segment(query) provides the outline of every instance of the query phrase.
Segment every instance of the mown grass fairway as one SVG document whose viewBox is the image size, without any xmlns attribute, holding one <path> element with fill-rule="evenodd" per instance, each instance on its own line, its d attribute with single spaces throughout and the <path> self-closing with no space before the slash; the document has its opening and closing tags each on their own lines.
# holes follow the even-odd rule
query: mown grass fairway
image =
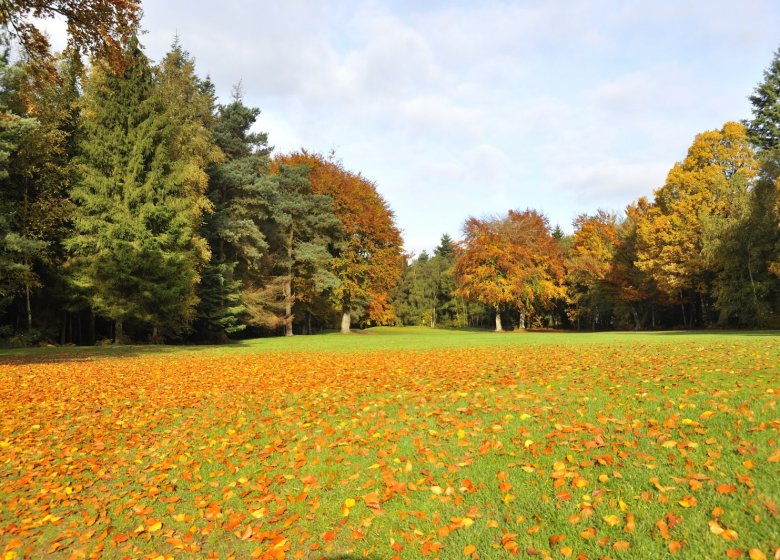
<svg viewBox="0 0 780 560">
<path fill-rule="evenodd" d="M 0 547 L 2 558 L 331 558 L 507 558 L 533 556 L 559 558 L 773 558 L 780 546 L 780 412 L 780 337 L 770 334 L 506 334 L 378 329 L 363 334 L 260 340 L 227 347 L 194 348 L 54 349 L 3 354 L 0 369 Z"/>
</svg>

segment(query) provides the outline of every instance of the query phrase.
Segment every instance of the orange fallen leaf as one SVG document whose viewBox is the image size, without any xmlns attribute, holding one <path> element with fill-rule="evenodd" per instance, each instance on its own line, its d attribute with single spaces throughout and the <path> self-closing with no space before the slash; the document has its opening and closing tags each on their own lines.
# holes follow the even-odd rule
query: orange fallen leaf
<svg viewBox="0 0 780 560">
<path fill-rule="evenodd" d="M 630 549 L 630 543 L 624 540 L 620 540 L 615 542 L 612 546 L 614 550 L 621 551 L 625 551 Z"/>
<path fill-rule="evenodd" d="M 731 485 L 723 483 L 722 483 L 717 485 L 716 490 L 719 494 L 729 494 L 733 493 L 737 489 L 736 485 Z"/>
</svg>

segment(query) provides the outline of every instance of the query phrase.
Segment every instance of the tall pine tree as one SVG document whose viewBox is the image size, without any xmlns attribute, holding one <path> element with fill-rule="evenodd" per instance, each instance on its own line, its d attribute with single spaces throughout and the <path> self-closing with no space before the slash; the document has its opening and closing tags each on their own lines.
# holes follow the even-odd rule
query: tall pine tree
<svg viewBox="0 0 780 560">
<path fill-rule="evenodd" d="M 206 219 L 202 231 L 212 248 L 212 257 L 204 272 L 198 291 L 201 302 L 197 310 L 196 330 L 201 338 L 223 339 L 244 329 L 248 323 L 263 323 L 263 309 L 252 297 L 263 280 L 264 270 L 262 262 L 269 246 L 259 225 L 267 218 L 267 192 L 274 180 L 270 177 L 267 136 L 250 131 L 260 110 L 247 107 L 242 100 L 240 86 L 236 86 L 231 103 L 219 106 L 212 122 L 212 132 L 216 144 L 223 154 L 222 160 L 214 163 L 209 168 L 209 197 L 214 211 Z"/>
<path fill-rule="evenodd" d="M 139 333 L 151 331 L 152 336 L 183 333 L 193 318 L 197 297 L 195 293 L 200 269 L 209 256 L 208 245 L 197 233 L 204 212 L 209 206 L 205 193 L 207 178 L 204 170 L 214 153 L 204 121 L 208 104 L 198 86 L 191 63 L 177 45 L 164 60 L 157 76 L 134 36 L 125 49 L 126 62 L 118 74 L 103 61 L 96 61 L 86 81 L 83 108 L 85 134 L 81 147 L 80 165 L 81 177 L 72 194 L 78 206 L 73 235 L 67 244 L 72 256 L 69 264 L 74 284 L 86 293 L 93 308 L 115 322 L 115 339 L 122 341 L 126 321 L 134 322 Z"/>
</svg>

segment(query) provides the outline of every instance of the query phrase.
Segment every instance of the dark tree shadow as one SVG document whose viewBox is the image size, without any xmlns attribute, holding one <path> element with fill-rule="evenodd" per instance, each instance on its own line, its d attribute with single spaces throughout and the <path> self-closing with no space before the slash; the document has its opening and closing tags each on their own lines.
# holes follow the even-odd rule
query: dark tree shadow
<svg viewBox="0 0 780 560">
<path fill-rule="evenodd" d="M 116 358 L 142 356 L 163 356 L 171 353 L 196 355 L 208 351 L 213 352 L 222 349 L 235 349 L 245 346 L 245 341 L 236 341 L 218 345 L 153 345 L 133 344 L 123 345 L 69 346 L 36 347 L 28 348 L 6 348 L 0 349 L 0 365 L 13 365 L 77 362 L 82 362 L 108 358 Z"/>
</svg>

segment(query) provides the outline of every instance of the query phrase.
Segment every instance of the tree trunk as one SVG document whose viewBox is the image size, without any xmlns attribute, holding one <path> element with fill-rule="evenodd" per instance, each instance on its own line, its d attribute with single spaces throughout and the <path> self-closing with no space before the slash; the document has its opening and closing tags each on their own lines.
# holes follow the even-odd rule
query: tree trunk
<svg viewBox="0 0 780 560">
<path fill-rule="evenodd" d="M 66 333 L 68 313 L 67 311 L 63 311 L 62 316 L 62 322 L 60 336 L 60 344 L 63 345 L 66 343 Z"/>
<path fill-rule="evenodd" d="M 345 307 L 343 311 L 341 323 L 341 334 L 350 334 L 351 318 L 351 313 L 349 307 Z"/>
<path fill-rule="evenodd" d="M 29 283 L 25 284 L 26 303 L 27 325 L 28 332 L 32 332 L 32 317 L 30 295 L 30 290 Z"/>
<path fill-rule="evenodd" d="M 96 320 L 95 315 L 92 309 L 90 307 L 89 312 L 88 330 L 87 337 L 87 345 L 94 345 L 96 342 Z"/>
<path fill-rule="evenodd" d="M 501 332 L 503 331 L 501 318 L 500 310 L 496 309 L 495 318 L 496 329 L 494 330 L 497 332 Z"/>
<path fill-rule="evenodd" d="M 759 302 L 755 283 L 752 271 L 751 260 L 751 244 L 753 242 L 749 240 L 747 250 L 747 269 L 750 281 L 753 297 L 756 314 L 756 318 L 758 323 L 762 323 L 762 311 Z"/>
<path fill-rule="evenodd" d="M 291 225 L 288 237 L 288 245 L 287 250 L 288 258 L 287 277 L 284 288 L 285 304 L 285 336 L 293 336 L 293 321 L 292 308 L 293 304 L 292 287 L 293 255 L 294 231 L 293 227 Z"/>
<path fill-rule="evenodd" d="M 631 305 L 631 310 L 635 323 L 635 330 L 641 330 L 641 325 L 642 327 L 638 313 L 634 305 Z"/>
<path fill-rule="evenodd" d="M 702 326 L 708 325 L 708 309 L 703 294 L 699 293 L 700 302 L 701 318 L 701 322 Z"/>
<path fill-rule="evenodd" d="M 285 336 L 293 336 L 293 326 L 292 303 L 292 296 L 291 292 L 292 288 L 291 284 L 292 278 L 288 275 L 287 279 L 283 288 L 285 300 L 285 316 L 284 320 L 285 326 Z"/>
<path fill-rule="evenodd" d="M 115 320 L 114 327 L 114 344 L 125 344 L 125 339 L 123 329 L 123 320 Z"/>
</svg>

